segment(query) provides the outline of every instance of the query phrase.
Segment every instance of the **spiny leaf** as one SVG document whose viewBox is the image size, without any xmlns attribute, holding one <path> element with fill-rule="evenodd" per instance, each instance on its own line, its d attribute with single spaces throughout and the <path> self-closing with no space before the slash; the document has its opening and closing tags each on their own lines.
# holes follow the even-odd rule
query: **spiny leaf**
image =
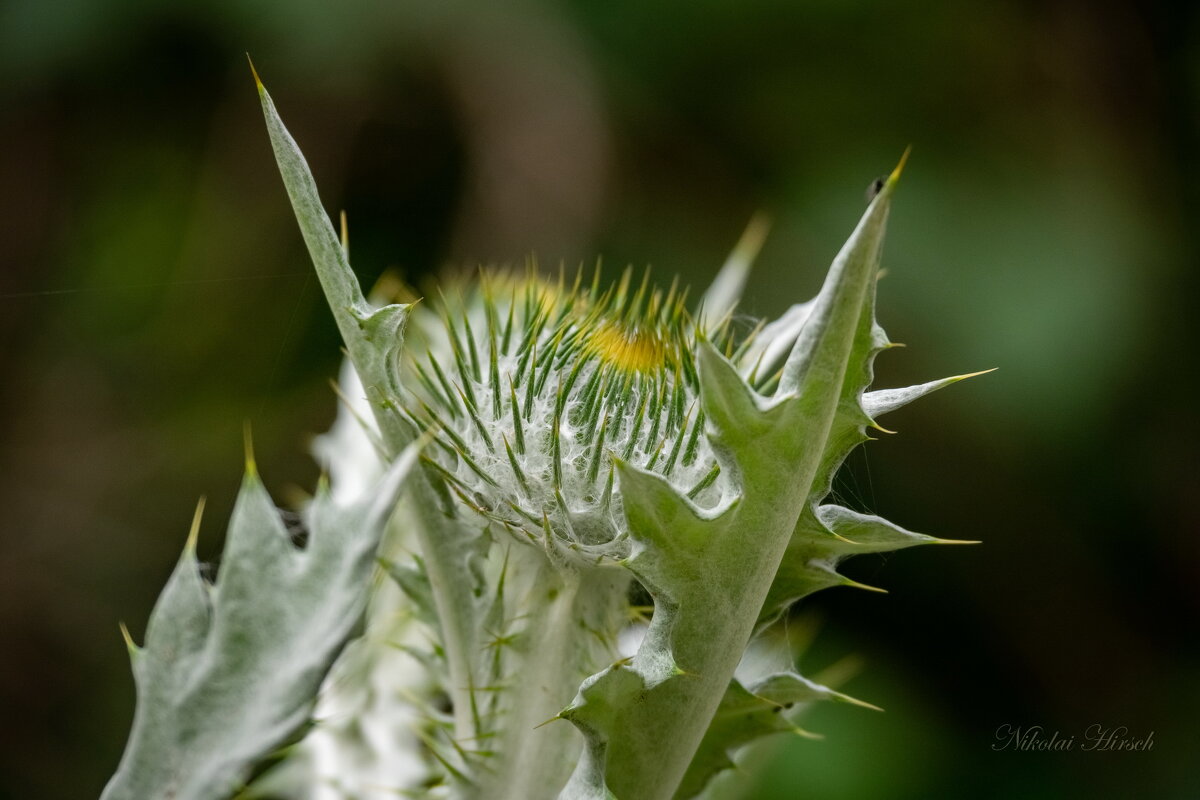
<svg viewBox="0 0 1200 800">
<path fill-rule="evenodd" d="M 733 755 L 737 749 L 765 736 L 778 733 L 791 733 L 813 738 L 820 738 L 797 727 L 784 712 L 796 705 L 816 701 L 833 701 L 855 705 L 873 710 L 882 709 L 831 689 L 792 672 L 772 674 L 748 688 L 735 680 L 731 682 L 675 796 L 681 800 L 698 796 L 716 774 L 734 766 Z"/>
<path fill-rule="evenodd" d="M 318 494 L 305 517 L 310 533 L 305 549 L 296 549 L 255 472 L 248 470 L 230 522 L 222 565 L 214 586 L 201 579 L 192 535 L 152 614 L 143 647 L 133 665 L 138 698 L 131 735 L 120 766 L 103 793 L 104 800 L 141 800 L 168 796 L 177 800 L 225 800 L 241 786 L 255 765 L 289 740 L 308 720 L 319 685 L 352 632 L 365 607 L 375 551 L 403 481 L 417 456 L 413 445 L 397 459 L 368 500 L 349 506 L 337 505 L 327 493 Z"/>
<path fill-rule="evenodd" d="M 638 543 L 627 563 L 655 597 L 655 614 L 629 669 L 603 672 L 579 696 L 569 717 L 591 736 L 592 758 L 599 758 L 596 741 L 604 740 L 607 786 L 623 800 L 667 800 L 679 786 L 757 622 L 765 598 L 817 475 L 841 400 L 847 368 L 876 271 L 893 182 L 875 199 L 836 260 L 807 324 L 792 349 L 780 387 L 772 401 L 760 401 L 734 367 L 711 343 L 700 343 L 699 370 L 701 406 L 717 460 L 737 500 L 715 513 L 701 511 L 661 477 L 618 464 L 620 485 L 632 538 Z"/>
<path fill-rule="evenodd" d="M 403 339 L 401 334 L 410 307 L 406 305 L 392 305 L 376 310 L 369 305 L 349 264 L 346 252 L 321 202 L 308 164 L 278 114 L 272 100 L 256 74 L 255 78 L 272 146 L 281 175 L 319 279 L 349 354 L 373 402 L 388 445 L 394 448 L 408 441 L 397 414 L 389 413 L 388 404 L 400 395 L 396 356 Z"/>
<path fill-rule="evenodd" d="M 340 243 L 321 204 L 312 175 L 301 152 L 283 124 L 268 93 L 258 81 L 263 111 L 278 166 L 326 297 L 350 357 L 370 398 L 382 439 L 393 458 L 418 434 L 400 409 L 405 388 L 398 383 L 395 356 L 402 343 L 400 326 L 408 307 L 398 306 L 374 310 L 366 303 Z M 462 521 L 451 492 L 432 469 L 425 469 L 414 482 L 415 537 L 424 559 L 439 619 L 440 643 L 446 655 L 448 678 L 445 684 L 453 702 L 455 736 L 468 740 L 478 732 L 471 710 L 474 701 L 472 688 L 477 682 L 472 658 L 478 646 L 480 618 L 476 599 L 484 581 L 476 566 L 491 541 L 480 527 Z M 454 353 L 466 398 L 462 409 L 474 417 L 477 406 L 469 371 L 464 368 L 462 350 L 456 346 Z M 452 422 L 459 418 L 457 406 L 460 398 L 434 359 L 429 362 L 443 388 Z"/>
<path fill-rule="evenodd" d="M 872 418 L 894 411 L 922 397 L 958 382 L 995 371 L 991 369 L 946 378 L 918 385 L 897 389 L 877 390 L 865 393 L 863 397 L 863 409 Z"/>
</svg>

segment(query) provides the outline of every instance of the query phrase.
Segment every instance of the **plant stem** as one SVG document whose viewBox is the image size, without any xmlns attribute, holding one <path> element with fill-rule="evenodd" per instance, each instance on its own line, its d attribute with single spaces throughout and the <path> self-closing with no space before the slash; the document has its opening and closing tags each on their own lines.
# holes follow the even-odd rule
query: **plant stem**
<svg viewBox="0 0 1200 800">
<path fill-rule="evenodd" d="M 511 607 L 525 612 L 506 673 L 504 709 L 498 723 L 496 749 L 501 755 L 493 780 L 486 783 L 483 795 L 491 800 L 552 800 L 567 781 L 582 751 L 583 739 L 577 730 L 555 716 L 571 701 L 584 677 L 612 662 L 616 655 L 612 633 L 620 629 L 630 579 L 627 572 L 616 567 L 579 569 L 556 567 L 539 551 L 523 546 L 513 547 L 514 577 L 519 578 Z"/>
</svg>

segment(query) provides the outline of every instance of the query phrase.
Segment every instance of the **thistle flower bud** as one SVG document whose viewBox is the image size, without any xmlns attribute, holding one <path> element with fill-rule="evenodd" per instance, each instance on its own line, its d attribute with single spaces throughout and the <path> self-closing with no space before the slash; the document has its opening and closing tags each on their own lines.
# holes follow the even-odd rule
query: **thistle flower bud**
<svg viewBox="0 0 1200 800">
<path fill-rule="evenodd" d="M 555 557 L 593 562 L 624 557 L 628 533 L 615 466 L 616 459 L 659 474 L 702 506 L 717 502 L 719 468 L 704 433 L 695 358 L 698 328 L 676 283 L 665 291 L 651 285 L 648 270 L 636 286 L 628 269 L 618 283 L 601 290 L 599 270 L 586 286 L 582 269 L 569 287 L 564 279 L 552 284 L 534 273 L 486 272 L 478 280 L 415 312 L 407 350 L 404 413 L 417 431 L 432 431 L 439 447 L 430 449 L 427 461 L 465 505 L 527 542 L 539 542 Z M 713 335 L 718 343 L 732 343 L 726 324 Z"/>
</svg>

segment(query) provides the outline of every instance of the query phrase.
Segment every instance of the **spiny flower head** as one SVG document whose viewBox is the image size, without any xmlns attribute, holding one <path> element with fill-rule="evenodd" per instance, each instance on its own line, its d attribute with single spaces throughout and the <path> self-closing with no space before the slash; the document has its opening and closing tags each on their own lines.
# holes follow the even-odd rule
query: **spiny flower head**
<svg viewBox="0 0 1200 800">
<path fill-rule="evenodd" d="M 628 269 L 617 283 L 603 288 L 599 268 L 586 284 L 581 269 L 570 284 L 562 273 L 555 283 L 530 270 L 522 274 L 501 270 L 482 271 L 477 281 L 463 281 L 415 314 L 406 351 L 405 415 L 418 430 L 435 432 L 427 463 L 463 504 L 525 540 L 542 544 L 555 556 L 575 560 L 617 559 L 625 555 L 626 525 L 614 464 L 618 459 L 664 476 L 702 506 L 717 503 L 719 468 L 704 433 L 694 352 L 700 329 L 676 283 L 665 290 L 652 286 L 648 270 L 637 283 Z M 732 345 L 727 319 L 707 336 L 720 344 Z"/>
</svg>

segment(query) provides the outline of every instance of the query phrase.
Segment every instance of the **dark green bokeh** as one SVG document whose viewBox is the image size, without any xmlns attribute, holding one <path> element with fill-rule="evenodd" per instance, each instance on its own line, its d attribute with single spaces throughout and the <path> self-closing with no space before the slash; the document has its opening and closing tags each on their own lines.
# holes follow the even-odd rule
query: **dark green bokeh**
<svg viewBox="0 0 1200 800">
<path fill-rule="evenodd" d="M 262 474 L 281 501 L 316 480 L 304 439 L 330 422 L 339 348 L 277 178 L 243 55 L 248 49 L 311 162 L 330 208 L 349 211 L 354 264 L 367 284 L 389 267 L 418 283 L 440 268 L 496 261 L 643 263 L 702 287 L 756 209 L 776 221 L 745 300 L 747 314 L 774 314 L 814 293 L 825 267 L 861 211 L 866 185 L 914 146 L 892 221 L 879 315 L 893 337 L 910 345 L 880 360 L 880 384 L 895 385 L 998 365 L 999 372 L 940 394 L 887 421 L 904 433 L 856 454 L 838 489 L 844 500 L 928 533 L 986 543 L 858 560 L 851 574 L 893 590 L 889 597 L 830 591 L 806 604 L 826 620 L 808 669 L 857 652 L 866 665 L 849 690 L 889 709 L 883 716 L 835 706 L 807 721 L 826 741 L 788 741 L 755 798 L 1194 797 L 1200 561 L 1196 443 L 1188 416 L 1198 391 L 1189 325 L 1197 301 L 1200 29 L 1194 10 L 1165 4 L 776 2 L 257 3 L 11 0 L 0 8 L 0 163 L 5 241 L 0 287 L 0 510 L 0 797 L 94 797 L 117 762 L 132 713 L 132 686 L 116 622 L 126 620 L 137 637 L 179 550 L 198 494 L 210 498 L 201 551 L 214 558 L 239 477 L 242 421 L 252 422 Z M 1021 753 L 992 751 L 994 730 L 1008 722 L 1079 734 L 1094 723 L 1156 734 L 1151 753 Z"/>
</svg>

